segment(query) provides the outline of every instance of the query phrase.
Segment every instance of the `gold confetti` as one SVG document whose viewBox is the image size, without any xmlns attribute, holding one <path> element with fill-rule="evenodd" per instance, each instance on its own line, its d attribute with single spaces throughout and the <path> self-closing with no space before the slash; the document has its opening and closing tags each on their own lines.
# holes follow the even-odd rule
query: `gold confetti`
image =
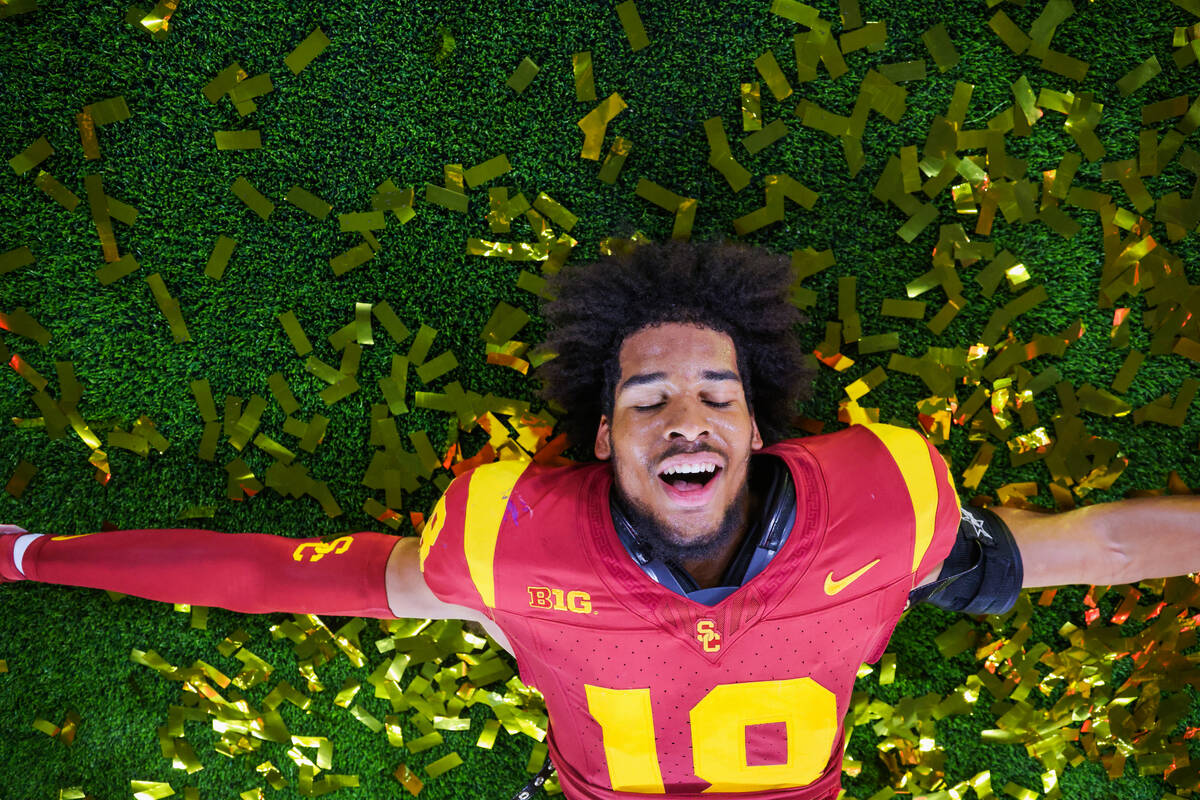
<svg viewBox="0 0 1200 800">
<path fill-rule="evenodd" d="M 511 171 L 512 167 L 506 155 L 501 154 L 489 160 L 464 171 L 464 179 L 468 187 L 474 188 Z"/>
<path fill-rule="evenodd" d="M 19 175 L 26 173 L 38 165 L 55 152 L 45 136 L 42 136 L 18 155 L 11 158 L 8 163 L 15 173 Z"/>
<path fill-rule="evenodd" d="M 583 51 L 572 55 L 572 66 L 575 84 L 576 97 L 577 101 L 596 101 L 596 96 L 593 72 L 592 56 L 591 51 Z"/>
<path fill-rule="evenodd" d="M 36 186 L 69 211 L 73 211 L 79 204 L 80 198 L 64 186 L 48 173 L 40 169 L 34 182 Z"/>
<path fill-rule="evenodd" d="M 947 31 L 944 23 L 939 23 L 921 35 L 922 39 L 934 60 L 940 72 L 944 73 L 958 64 L 959 60 L 959 55 Z"/>
<path fill-rule="evenodd" d="M 284 60 L 285 64 L 293 74 L 298 74 L 303 70 L 317 57 L 321 54 L 331 42 L 318 25 Z"/>
<path fill-rule="evenodd" d="M 179 343 L 192 340 L 182 316 L 178 300 L 171 297 L 159 273 L 155 273 L 145 278 L 160 309 L 167 319 L 174 343 Z"/>
<path fill-rule="evenodd" d="M 755 67 L 777 100 L 781 101 L 792 95 L 792 89 L 781 69 L 773 53 L 769 50 L 754 60 Z"/>
<path fill-rule="evenodd" d="M 622 137 L 616 136 L 605 157 L 598 174 L 599 180 L 605 183 L 614 184 L 624 164 L 633 147 L 632 142 Z"/>
<path fill-rule="evenodd" d="M 760 86 L 758 82 L 740 83 L 740 90 L 743 132 L 757 131 L 762 129 L 762 120 Z"/>
<path fill-rule="evenodd" d="M 284 200 L 320 220 L 324 220 L 331 211 L 332 206 L 321 198 L 297 185 L 293 185 L 286 194 Z"/>
<path fill-rule="evenodd" d="M 5 274 L 20 268 L 34 263 L 35 261 L 33 254 L 28 246 L 21 246 L 0 255 L 0 274 Z"/>
<path fill-rule="evenodd" d="M 244 131 L 214 131 L 217 150 L 239 150 L 260 149 L 262 145 L 260 130 L 246 130 Z"/>
<path fill-rule="evenodd" d="M 253 211 L 265 221 L 269 218 L 274 209 L 275 205 L 253 186 L 246 178 L 239 176 L 232 185 L 231 189 L 235 195 Z"/>
<path fill-rule="evenodd" d="M 159 800 L 176 794 L 169 783 L 146 781 L 131 780 L 131 788 L 134 794 L 135 800 Z"/>
<path fill-rule="evenodd" d="M 205 271 L 205 275 L 215 280 L 221 280 L 229 260 L 237 243 L 234 239 L 221 235 L 216 242 L 208 260 Z"/>
<path fill-rule="evenodd" d="M 5 487 L 5 491 L 13 497 L 19 499 L 26 489 L 29 483 L 38 472 L 38 468 L 34 465 L 26 460 L 22 459 L 18 464 L 13 474 L 10 478 Z"/>
<path fill-rule="evenodd" d="M 580 120 L 576 123 L 584 133 L 584 142 L 581 152 L 581 157 L 592 160 L 599 160 L 605 134 L 609 122 L 628 106 L 618 93 L 614 92 Z"/>
<path fill-rule="evenodd" d="M 435 204 L 456 212 L 465 213 L 469 210 L 467 195 L 428 183 L 425 183 L 425 200 L 430 203 Z"/>
<path fill-rule="evenodd" d="M 1156 56 L 1152 55 L 1141 64 L 1130 71 L 1117 81 L 1117 86 L 1122 96 L 1126 97 L 1147 83 L 1161 72 L 1161 67 Z"/>
<path fill-rule="evenodd" d="M 527 56 L 520 63 L 510 77 L 506 80 L 506 85 L 518 94 L 522 94 L 540 71 L 540 67 Z"/>
<path fill-rule="evenodd" d="M 649 45 L 649 41 L 640 16 L 634 0 L 627 0 L 617 5 L 616 9 L 620 23 L 630 44 L 632 51 L 636 52 Z"/>
<path fill-rule="evenodd" d="M 118 260 L 94 272 L 101 285 L 107 286 L 129 275 L 138 270 L 140 266 L 132 254 L 127 254 Z"/>
<path fill-rule="evenodd" d="M 95 125 L 102 126 L 129 119 L 131 115 L 124 96 L 119 96 L 87 105 L 83 110 L 91 116 Z"/>
</svg>

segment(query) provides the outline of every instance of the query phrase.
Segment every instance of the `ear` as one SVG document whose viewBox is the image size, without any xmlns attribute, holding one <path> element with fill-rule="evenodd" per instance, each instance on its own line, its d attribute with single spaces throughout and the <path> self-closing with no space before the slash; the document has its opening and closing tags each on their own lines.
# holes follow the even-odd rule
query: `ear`
<svg viewBox="0 0 1200 800">
<path fill-rule="evenodd" d="M 763 448 L 763 442 L 756 421 L 752 415 L 752 429 L 751 450 L 759 450 Z"/>
<path fill-rule="evenodd" d="M 594 445 L 594 453 L 598 460 L 608 460 L 611 456 L 611 427 L 607 416 L 601 415 Z"/>
</svg>

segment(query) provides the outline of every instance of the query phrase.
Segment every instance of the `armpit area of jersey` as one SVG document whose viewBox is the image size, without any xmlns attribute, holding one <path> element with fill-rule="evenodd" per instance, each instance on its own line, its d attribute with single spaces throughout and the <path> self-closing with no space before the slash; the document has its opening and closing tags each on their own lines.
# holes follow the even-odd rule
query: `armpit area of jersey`
<svg viewBox="0 0 1200 800">
<path fill-rule="evenodd" d="M 998 614 L 1011 610 L 1019 595 L 1023 580 L 1022 560 L 1013 535 L 1001 518 L 987 509 L 963 506 L 957 540 L 936 581 L 912 591 L 909 596 L 911 606 L 925 601 L 943 609 L 973 614 Z"/>
</svg>

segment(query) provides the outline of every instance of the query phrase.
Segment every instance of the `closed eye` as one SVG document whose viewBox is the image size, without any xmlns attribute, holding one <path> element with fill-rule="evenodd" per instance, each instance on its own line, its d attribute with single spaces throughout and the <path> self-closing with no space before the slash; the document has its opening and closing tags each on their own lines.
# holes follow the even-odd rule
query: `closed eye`
<svg viewBox="0 0 1200 800">
<path fill-rule="evenodd" d="M 706 404 L 712 407 L 719 408 L 725 408 L 733 405 L 733 401 L 718 402 L 712 401 L 705 401 Z M 650 411 L 662 407 L 666 402 L 660 402 L 656 404 L 644 406 L 634 406 L 635 409 L 641 411 Z"/>
</svg>

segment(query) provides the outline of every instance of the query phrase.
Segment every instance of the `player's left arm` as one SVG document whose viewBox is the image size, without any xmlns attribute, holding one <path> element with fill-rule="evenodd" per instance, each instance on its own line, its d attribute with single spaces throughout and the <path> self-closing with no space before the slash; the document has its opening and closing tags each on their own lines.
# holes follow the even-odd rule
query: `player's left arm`
<svg viewBox="0 0 1200 800">
<path fill-rule="evenodd" d="M 1131 498 L 1096 504 L 1058 513 L 1044 513 L 995 505 L 990 509 L 1005 522 L 1017 544 L 1024 570 L 1022 588 L 1049 587 L 1071 584 L 1100 585 L 1121 585 L 1200 572 L 1200 495 L 1175 495 Z"/>
</svg>

